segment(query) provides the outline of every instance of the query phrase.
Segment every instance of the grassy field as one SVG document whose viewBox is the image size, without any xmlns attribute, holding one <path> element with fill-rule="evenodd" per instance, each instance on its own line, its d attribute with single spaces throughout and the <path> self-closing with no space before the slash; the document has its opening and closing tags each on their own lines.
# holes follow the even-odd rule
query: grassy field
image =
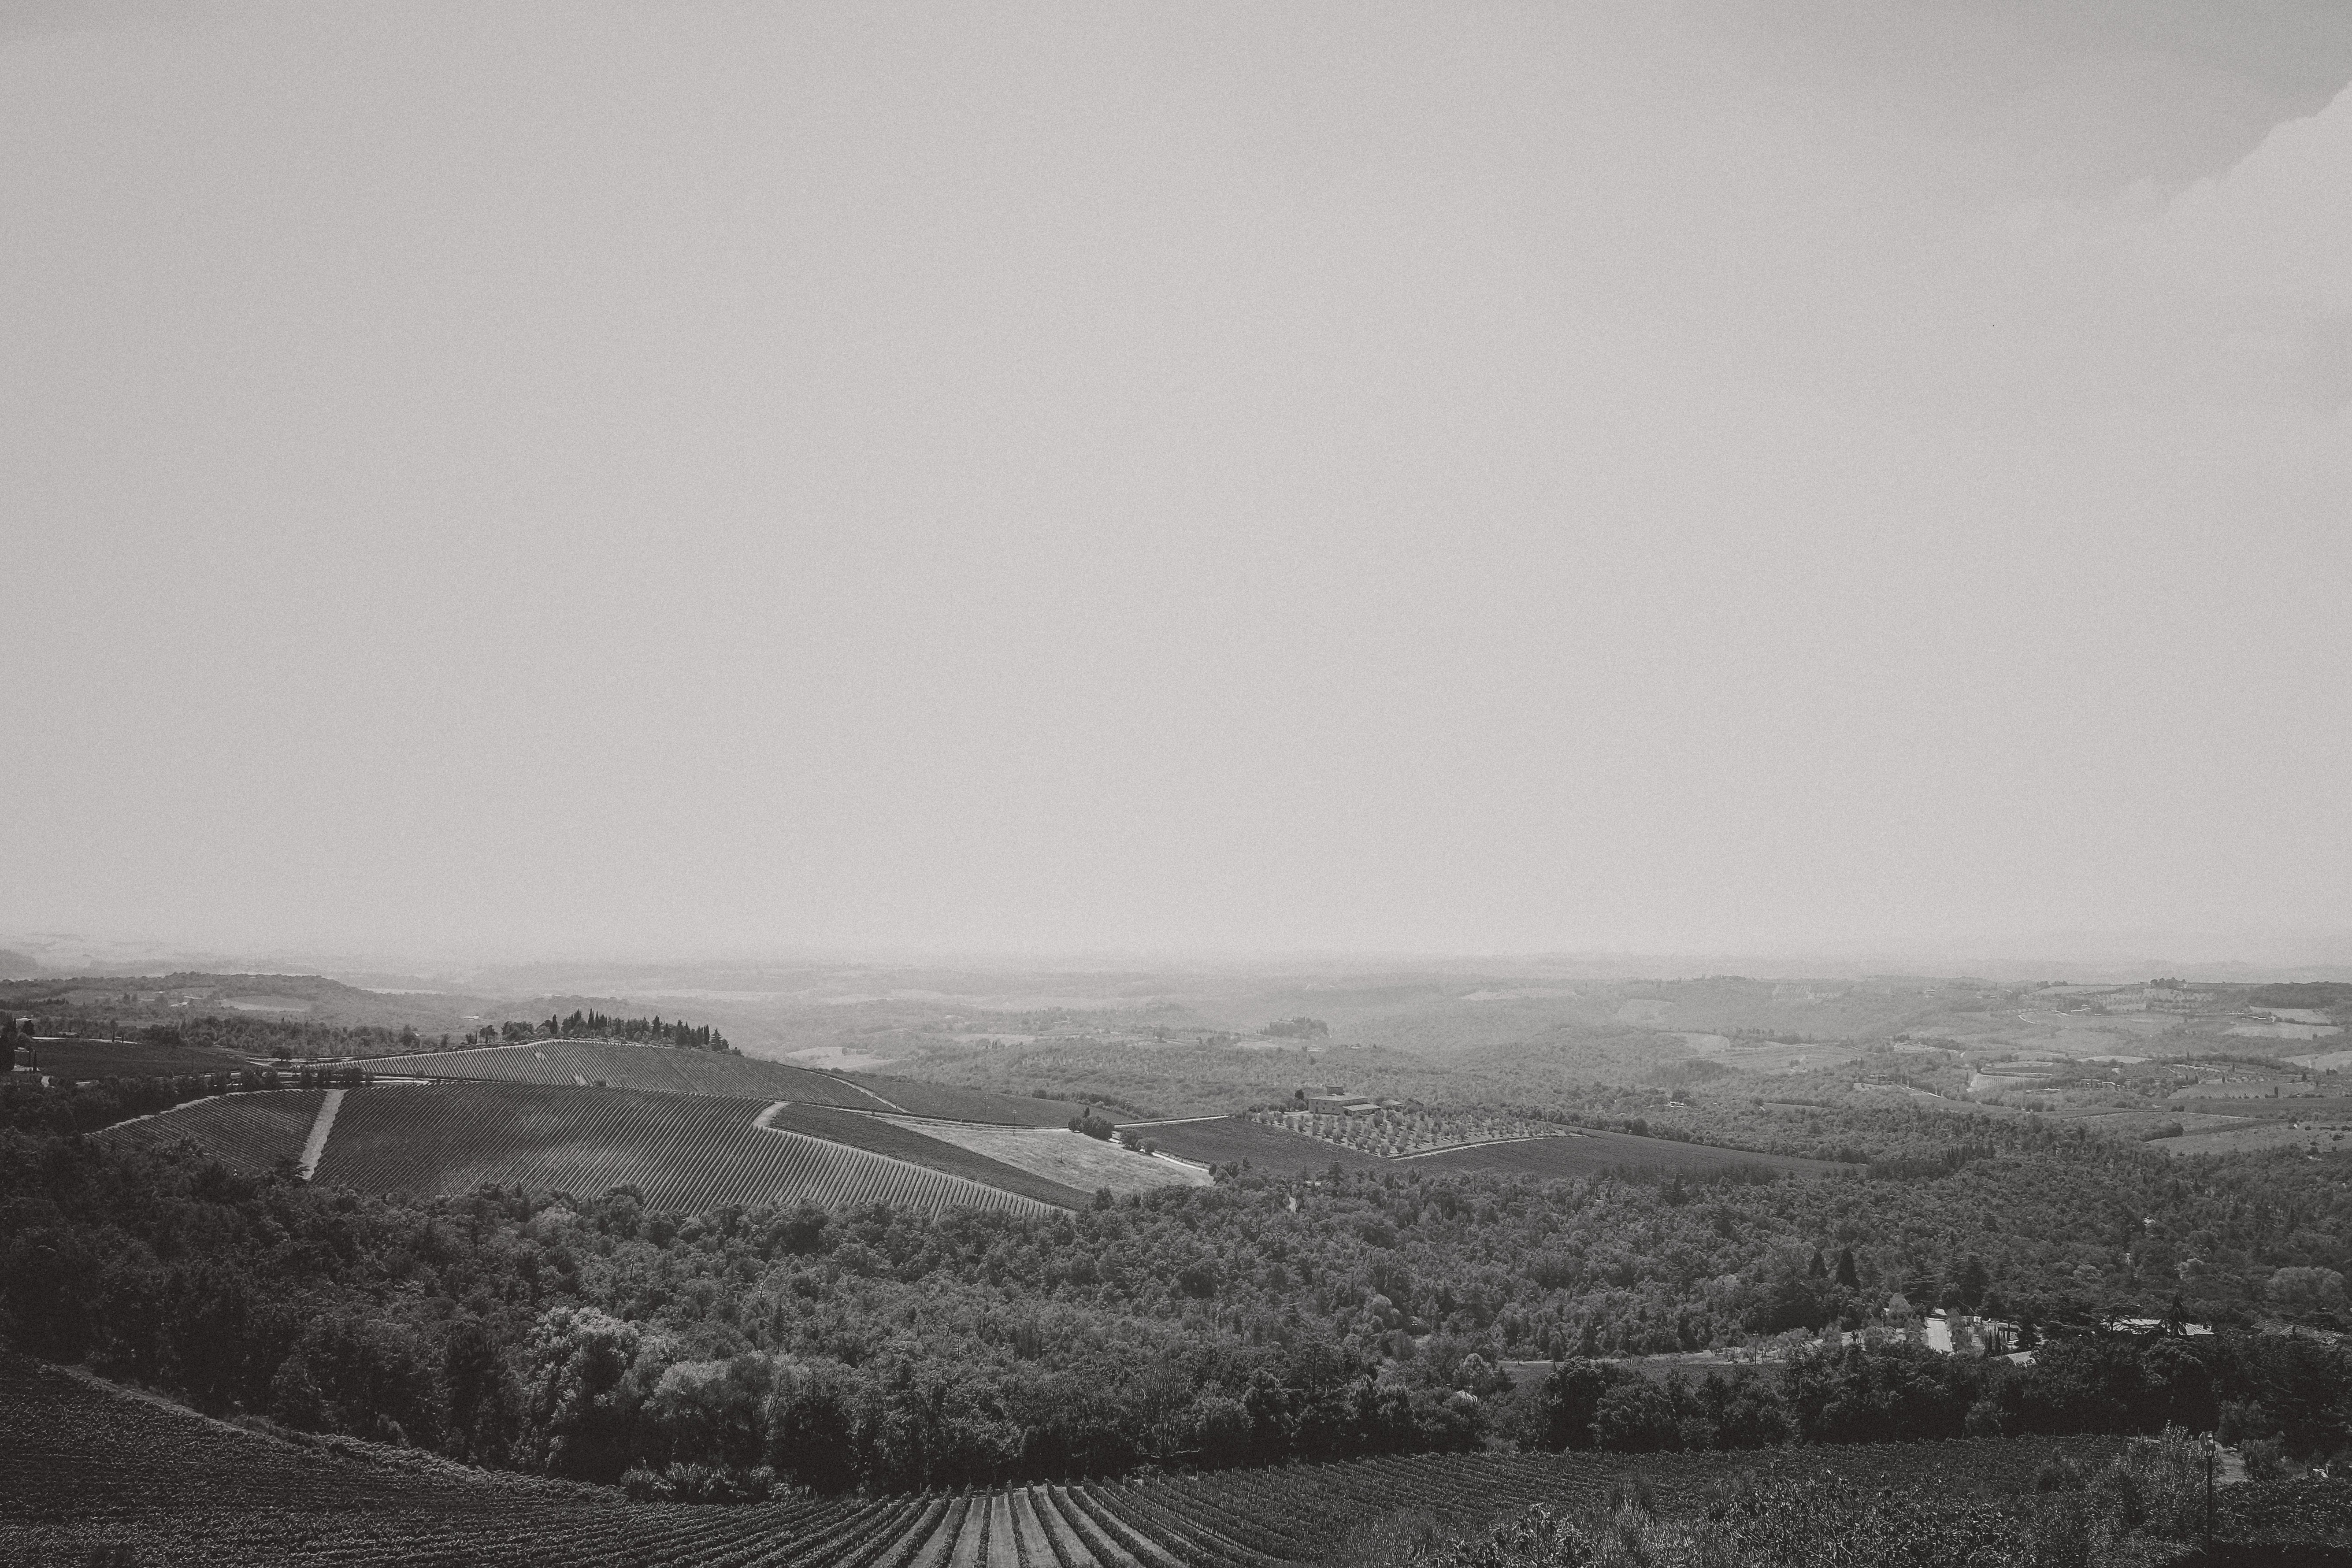
<svg viewBox="0 0 2352 1568">
<path fill-rule="evenodd" d="M 2006 1496 L 2030 1488 L 2035 1471 L 2059 1452 L 2091 1468 L 2116 1447 L 2113 1439 L 2029 1439 L 1736 1453 L 1412 1456 L 1136 1480 L 1026 1486 L 979 1492 L 804 1498 L 757 1506 L 713 1507 L 625 1503 L 612 1491 L 467 1468 L 403 1449 L 241 1429 L 72 1373 L 9 1356 L 0 1368 L 0 1562 L 31 1563 L 127 1561 L 159 1568 L 237 1563 L 257 1568 L 716 1568 L 756 1563 L 898 1568 L 992 1564 L 1092 1568 L 1232 1568 L 1271 1563 L 1358 1563 L 1401 1521 L 1433 1521 L 1456 1529 L 1533 1502 L 1591 1504 L 1639 1478 L 1668 1512 L 1692 1509 L 1725 1482 L 1745 1475 L 1835 1476 L 1860 1486 L 1904 1490 L 1931 1483 L 1945 1496 Z"/>
<path fill-rule="evenodd" d="M 313 1181 L 372 1193 L 467 1191 L 485 1184 L 593 1195 L 621 1184 L 637 1187 L 650 1208 L 691 1212 L 730 1204 L 845 1204 L 875 1201 L 929 1209 L 956 1205 L 1040 1213 L 1049 1203 L 1076 1207 L 1086 1196 L 1022 1171 L 891 1126 L 877 1118 L 812 1107 L 787 1106 L 773 1128 L 756 1124 L 769 1106 L 757 1100 L 513 1084 L 372 1086 L 348 1091 Z"/>
<path fill-rule="evenodd" d="M 1116 1142 L 1102 1141 L 1063 1128 L 1021 1128 L 908 1119 L 899 1124 L 927 1137 L 949 1142 L 1082 1192 L 1105 1187 L 1120 1195 L 1173 1185 L 1209 1184 L 1207 1171 L 1127 1150 Z"/>
<path fill-rule="evenodd" d="M 866 1073 L 845 1073 L 838 1076 L 910 1116 L 1006 1125 L 1066 1128 L 1070 1119 L 1083 1115 L 1086 1105 L 1058 1099 L 1015 1094 Z"/>
</svg>

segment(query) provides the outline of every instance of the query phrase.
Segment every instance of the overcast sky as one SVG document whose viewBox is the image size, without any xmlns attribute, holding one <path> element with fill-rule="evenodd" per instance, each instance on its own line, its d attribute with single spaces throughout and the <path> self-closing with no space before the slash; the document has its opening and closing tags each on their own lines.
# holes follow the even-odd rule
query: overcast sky
<svg viewBox="0 0 2352 1568">
<path fill-rule="evenodd" d="M 98 5 L 18 3 L 0 29 L 0 929 L 443 952 L 819 947 L 1688 951 L 2101 931 L 2351 930 L 2352 13 L 2326 0 L 1592 5 Z"/>
</svg>

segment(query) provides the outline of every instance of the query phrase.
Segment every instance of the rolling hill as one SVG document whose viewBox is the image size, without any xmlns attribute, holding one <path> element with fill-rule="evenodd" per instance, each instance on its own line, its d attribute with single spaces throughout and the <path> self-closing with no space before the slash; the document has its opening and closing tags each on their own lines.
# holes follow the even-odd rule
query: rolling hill
<svg viewBox="0 0 2352 1568">
<path fill-rule="evenodd" d="M 1860 1166 L 1602 1131 L 1582 1131 L 1568 1135 L 1479 1143 L 1405 1158 L 1423 1170 L 1475 1170 L 1529 1175 L 1541 1179 L 1597 1174 L 1619 1170 L 1648 1170 L 1705 1178 L 1743 1169 L 1817 1175 L 1858 1173 Z"/>
<path fill-rule="evenodd" d="M 300 1159 L 327 1091 L 290 1089 L 225 1095 L 196 1101 L 164 1112 L 116 1124 L 99 1135 L 112 1140 L 166 1147 L 189 1141 L 230 1164 L 259 1173 L 273 1170 L 280 1159 Z"/>
<path fill-rule="evenodd" d="M 1385 1158 L 1237 1116 L 1129 1125 L 1180 1158 L 1215 1164 L 1245 1161 L 1255 1169 L 1276 1174 L 1318 1174 L 1335 1166 L 1348 1173 L 1411 1167 L 1432 1174 L 1444 1171 L 1492 1171 L 1546 1179 L 1632 1170 L 1646 1170 L 1705 1177 L 1741 1169 L 1763 1169 L 1788 1173 L 1832 1174 L 1858 1169 L 1828 1162 L 1611 1131 L 1577 1130 L 1558 1135 L 1473 1143 L 1432 1152 Z"/>
<path fill-rule="evenodd" d="M 524 1084 L 374 1085 L 347 1091 L 313 1180 L 365 1192 L 446 1192 L 493 1184 L 595 1194 L 624 1184 L 639 1188 L 649 1208 L 692 1212 L 727 1205 L 888 1203 L 929 1210 L 958 1205 L 1030 1213 L 1084 1205 L 1090 1195 L 873 1118 L 808 1105 L 784 1105 L 766 1125 L 771 1102 L 754 1099 Z"/>
<path fill-rule="evenodd" d="M 897 1110 L 888 1101 L 833 1074 L 726 1053 L 682 1049 L 668 1046 L 587 1039 L 541 1039 L 510 1045 L 363 1058 L 360 1065 L 372 1075 L 468 1081 L 604 1088 L 803 1102 L 877 1111 Z"/>
<path fill-rule="evenodd" d="M 236 1427 L 80 1374 L 5 1355 L 0 1373 L 0 1561 L 26 1563 L 126 1561 L 173 1568 L 232 1562 L 264 1568 L 337 1563 L 353 1568 L 713 1568 L 751 1563 L 831 1564 L 835 1568 L 945 1568 L 945 1564 L 1047 1564 L 1058 1568 L 1246 1568 L 1273 1563 L 1362 1561 L 1399 1514 L 1459 1529 L 1497 1510 L 1538 1501 L 1591 1506 L 1638 1477 L 1669 1514 L 1692 1509 L 1722 1482 L 1780 1468 L 1785 1453 L 1425 1455 L 1118 1481 L 1034 1485 L 976 1491 L 814 1498 L 735 1508 L 625 1502 L 613 1490 L 469 1468 L 405 1449 Z M 2027 1439 L 1802 1449 L 1801 1468 L 1866 1487 L 1908 1489 L 1928 1475 L 1955 1495 L 2014 1493 L 2057 1454 L 2095 1464 L 2112 1439 Z"/>
<path fill-rule="evenodd" d="M 1064 1126 L 1084 1108 L 1072 1103 L 864 1074 L 835 1073 L 739 1055 L 596 1039 L 540 1039 L 520 1044 L 365 1058 L 361 1065 L 373 1075 L 621 1089 L 785 1100 L 851 1110 L 1023 1126 Z"/>
</svg>

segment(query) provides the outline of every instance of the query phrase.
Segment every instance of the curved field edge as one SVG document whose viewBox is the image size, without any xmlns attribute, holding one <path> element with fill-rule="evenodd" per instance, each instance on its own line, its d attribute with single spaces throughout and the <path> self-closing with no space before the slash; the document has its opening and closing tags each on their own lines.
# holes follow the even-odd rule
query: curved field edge
<svg viewBox="0 0 2352 1568">
<path fill-rule="evenodd" d="M 1065 1126 L 1086 1109 L 1082 1104 L 871 1074 L 824 1070 L 771 1059 L 625 1041 L 550 1038 L 510 1044 L 352 1059 L 375 1075 L 454 1080 L 530 1083 L 770 1099 L 932 1119 L 962 1120 L 1007 1126 Z"/>
<path fill-rule="evenodd" d="M 367 1087 L 347 1091 L 312 1180 L 369 1193 L 468 1191 L 485 1185 L 590 1194 L 633 1186 L 652 1208 L 696 1212 L 731 1204 L 845 1205 L 877 1201 L 918 1210 L 965 1205 L 1031 1214 L 1087 1202 L 1084 1194 L 871 1118 L 829 1110 L 708 1096 L 498 1083 Z"/>
<path fill-rule="evenodd" d="M 887 1100 L 837 1075 L 760 1058 L 631 1042 L 550 1038 L 512 1044 L 358 1059 L 371 1074 L 467 1081 L 605 1088 L 738 1098 L 782 1099 L 869 1110 L 897 1110 Z"/>
<path fill-rule="evenodd" d="M 2095 1465 L 2122 1445 L 2115 1438 L 1969 1439 L 1931 1444 L 1659 1455 L 1500 1453 L 1409 1456 L 1116 1481 L 1047 1483 L 981 1492 L 817 1498 L 729 1507 L 627 1503 L 611 1490 L 467 1468 L 404 1449 L 247 1430 L 76 1372 L 0 1355 L 0 1438 L 13 1462 L 0 1470 L 0 1561 L 71 1561 L 125 1545 L 145 1564 L 179 1565 L 235 1561 L 266 1568 L 331 1563 L 362 1568 L 448 1564 L 700 1568 L 762 1562 L 851 1567 L 998 1563 L 1109 1568 L 1245 1568 L 1276 1563 L 1346 1563 L 1400 1519 L 1462 1531 L 1537 1502 L 1590 1506 L 1639 1479 L 1664 1512 L 1697 1508 L 1719 1485 L 1743 1476 L 1832 1477 L 1860 1487 L 1906 1490 L 1931 1485 L 1947 1497 L 2015 1495 L 2054 1454 Z"/>
<path fill-rule="evenodd" d="M 884 1117 L 895 1124 L 925 1137 L 956 1145 L 980 1156 L 1021 1169 L 1039 1178 L 1083 1192 L 1105 1186 L 1119 1196 L 1174 1185 L 1206 1185 L 1213 1181 L 1209 1171 L 1198 1165 L 1157 1158 L 1062 1127 L 1028 1127 Z"/>
</svg>

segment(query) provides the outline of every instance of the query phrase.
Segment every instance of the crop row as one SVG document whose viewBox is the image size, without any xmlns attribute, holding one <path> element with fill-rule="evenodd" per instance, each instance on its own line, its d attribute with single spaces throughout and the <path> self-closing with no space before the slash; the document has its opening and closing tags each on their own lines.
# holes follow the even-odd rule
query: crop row
<svg viewBox="0 0 2352 1568">
<path fill-rule="evenodd" d="M 293 1089 L 236 1093 L 204 1100 L 159 1114 L 118 1123 L 100 1136 L 124 1142 L 170 1147 L 186 1140 L 233 1164 L 260 1171 L 271 1170 L 279 1159 L 299 1159 L 326 1091 Z"/>
<path fill-rule="evenodd" d="M 363 1065 L 372 1075 L 618 1089 L 811 1103 L 875 1110 L 896 1109 L 890 1101 L 836 1075 L 738 1055 L 610 1041 L 551 1038 L 520 1044 L 366 1059 Z"/>
<path fill-rule="evenodd" d="M 1385 1168 L 1382 1160 L 1349 1148 L 1322 1142 L 1283 1128 L 1252 1121 L 1239 1113 L 1213 1119 L 1138 1124 L 1133 1130 L 1140 1136 L 1149 1136 L 1165 1152 L 1183 1159 L 1211 1165 L 1247 1163 L 1253 1169 L 1275 1175 L 1310 1175 L 1322 1173 L 1336 1164 L 1344 1171 L 1356 1172 Z"/>
<path fill-rule="evenodd" d="M 1011 1126 L 1061 1127 L 1092 1107 L 1076 1102 L 864 1073 L 845 1073 L 841 1079 L 886 1100 L 902 1113 L 916 1117 Z"/>
<path fill-rule="evenodd" d="M 1456 1527 L 1534 1501 L 1590 1503 L 1639 1477 L 1668 1509 L 1688 1508 L 1738 1474 L 1834 1475 L 1863 1487 L 1998 1495 L 2020 1492 L 2056 1450 L 2096 1464 L 2111 1439 L 2030 1439 L 1783 1450 L 1763 1454 L 1392 1456 L 1340 1463 L 979 1492 L 786 1500 L 755 1507 L 625 1504 L 612 1491 L 458 1469 L 405 1470 L 393 1450 L 350 1458 L 224 1426 L 18 1358 L 0 1357 L 0 1440 L 11 1459 L 0 1471 L 0 1563 L 85 1560 L 97 1548 L 129 1546 L 139 1563 L 170 1566 L 232 1562 L 266 1568 L 1267 1568 L 1276 1563 L 1349 1561 L 1364 1530 L 1403 1510 Z"/>
<path fill-rule="evenodd" d="M 1391 1109 L 1370 1114 L 1337 1115 L 1302 1111 L 1264 1110 L 1251 1112 L 1253 1121 L 1295 1132 L 1324 1142 L 1390 1158 L 1504 1140 L 1559 1136 L 1565 1131 L 1555 1124 L 1512 1117 L 1457 1116 Z"/>
<path fill-rule="evenodd" d="M 953 1173 L 973 1165 L 967 1152 L 861 1117 L 832 1113 L 866 1137 L 877 1127 L 896 1135 L 906 1152 L 890 1158 L 877 1151 L 756 1124 L 765 1107 L 750 1100 L 486 1084 L 376 1087 L 349 1090 L 313 1180 L 369 1192 L 462 1191 L 490 1184 L 594 1194 L 622 1184 L 636 1186 L 651 1208 L 693 1211 L 724 1205 L 808 1202 L 827 1205 L 880 1201 L 917 1210 L 962 1205 L 1038 1213 L 1045 1204 L 1009 1187 L 1036 1185 L 1038 1180 L 1003 1166 L 1003 1188 Z"/>
<path fill-rule="evenodd" d="M 234 1561 L 263 1568 L 456 1568 L 464 1563 L 496 1568 L 1270 1568 L 1280 1563 L 1347 1561 L 1360 1530 L 1404 1510 L 1458 1525 L 1535 1501 L 1591 1503 L 1637 1473 L 1653 1479 L 1668 1507 L 1690 1501 L 1697 1482 L 1730 1473 L 1720 1467 L 1692 1472 L 1648 1462 L 1605 1468 L 1544 1457 L 1482 1456 L 1477 1463 L 1420 1459 L 1130 1484 L 1045 1485 L 962 1496 L 935 1494 L 735 1508 L 566 1506 L 523 1500 L 498 1510 L 447 1510 L 413 1503 L 390 1510 L 261 1507 L 235 1510 L 210 1509 L 26 1521 L 0 1510 L 0 1558 L 69 1560 L 97 1544 L 131 1544 L 140 1561 L 171 1565 Z M 1897 1485 L 1945 1484 L 1946 1471 L 1918 1455 Z M 1853 1479 L 1886 1479 L 1874 1470 Z"/>
<path fill-rule="evenodd" d="M 1063 1207 L 1084 1206 L 1092 1194 L 886 1119 L 815 1106 L 787 1104 L 774 1108 L 761 1118 L 767 1127 L 818 1138 L 919 1164 Z"/>
<path fill-rule="evenodd" d="M 436 1461 L 402 1466 L 364 1463 L 215 1422 L 164 1402 L 128 1394 L 88 1376 L 11 1354 L 0 1355 L 0 1513 L 26 1519 L 59 1511 L 83 1515 L 185 1507 L 234 1508 L 280 1506 L 328 1491 L 344 1507 L 375 1509 L 426 1506 L 449 1510 L 500 1507 L 519 1497 L 554 1496 L 568 1501 L 602 1493 L 523 1476 L 491 1476 Z M 352 1452 L 373 1452 L 365 1445 L 347 1444 Z"/>
<path fill-rule="evenodd" d="M 1614 1170 L 1643 1168 L 1705 1176 L 1744 1168 L 1825 1174 L 1856 1170 L 1834 1163 L 1612 1131 L 1578 1130 L 1573 1135 L 1473 1145 L 1415 1157 L 1415 1164 L 1433 1173 L 1448 1169 L 1492 1171 L 1549 1178 L 1596 1174 Z"/>
</svg>

